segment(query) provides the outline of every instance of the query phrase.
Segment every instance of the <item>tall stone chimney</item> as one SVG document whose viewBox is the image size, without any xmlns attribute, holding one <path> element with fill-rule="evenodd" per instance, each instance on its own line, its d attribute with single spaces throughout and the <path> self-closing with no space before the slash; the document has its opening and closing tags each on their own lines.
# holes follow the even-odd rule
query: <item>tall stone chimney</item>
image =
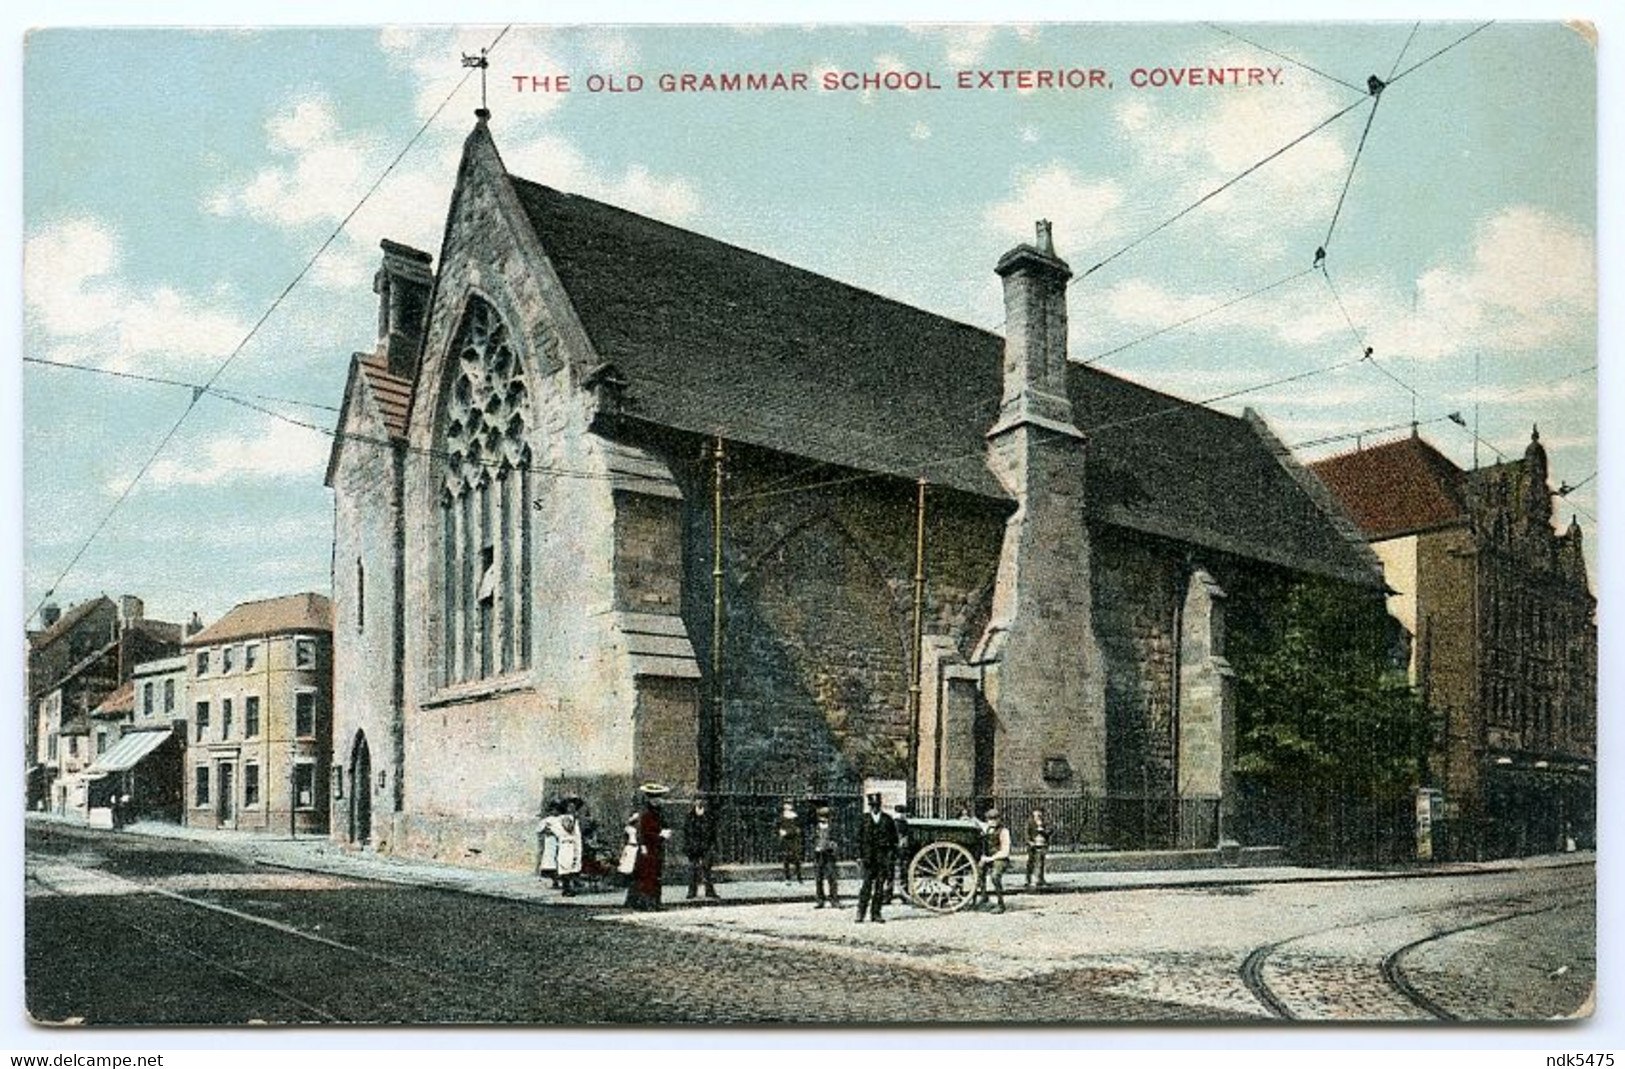
<svg viewBox="0 0 1625 1069">
<path fill-rule="evenodd" d="M 184 631 L 185 637 L 190 637 L 197 634 L 203 630 L 204 626 L 202 620 L 197 612 L 193 612 L 190 620 L 185 627 Z"/>
<path fill-rule="evenodd" d="M 41 621 L 43 629 L 48 629 L 56 624 L 61 616 L 61 608 L 55 601 L 47 601 L 41 609 Z"/>
<path fill-rule="evenodd" d="M 430 265 L 432 260 L 431 254 L 384 238 L 379 244 L 384 254 L 374 280 L 374 292 L 379 295 L 378 352 L 385 359 L 389 372 L 404 378 L 414 377 L 423 342 L 434 278 Z"/>
<path fill-rule="evenodd" d="M 1099 793 L 1105 790 L 1105 699 L 1103 657 L 1093 628 L 1090 536 L 1085 521 L 1085 450 L 1068 395 L 1066 286 L 1072 272 L 1055 253 L 1048 221 L 1040 221 L 1035 245 L 1019 245 L 1000 258 L 995 271 L 1003 280 L 1006 314 L 1003 391 L 1000 413 L 988 434 L 988 465 L 1017 504 L 1004 533 L 989 626 L 975 654 L 994 721 L 991 761 L 984 755 L 978 763 L 993 769 L 992 789 L 1002 793 Z"/>
<path fill-rule="evenodd" d="M 119 614 L 121 623 L 126 626 L 142 620 L 144 615 L 144 604 L 141 598 L 131 595 L 122 595 L 119 599 Z"/>
</svg>

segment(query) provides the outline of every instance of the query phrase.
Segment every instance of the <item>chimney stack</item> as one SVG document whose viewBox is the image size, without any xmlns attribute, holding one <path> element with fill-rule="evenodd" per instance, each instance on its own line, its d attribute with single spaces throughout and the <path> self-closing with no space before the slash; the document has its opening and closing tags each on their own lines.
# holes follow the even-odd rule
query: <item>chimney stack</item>
<svg viewBox="0 0 1625 1069">
<path fill-rule="evenodd" d="M 378 354 L 384 358 L 389 373 L 405 378 L 414 377 L 426 329 L 430 295 L 434 280 L 431 254 L 384 238 L 379 244 L 384 254 L 374 280 L 374 292 L 379 295 Z"/>
<path fill-rule="evenodd" d="M 198 613 L 194 612 L 185 628 L 185 636 L 188 638 L 201 632 L 204 626 Z"/>
<path fill-rule="evenodd" d="M 990 436 L 1022 423 L 1034 423 L 1053 432 L 1079 437 L 1067 391 L 1067 357 L 1068 339 L 1066 287 L 1072 275 L 1069 266 L 1055 255 L 1050 221 L 1041 219 L 1036 225 L 1036 244 L 1020 244 L 1000 258 L 995 271 L 1003 280 L 1006 312 L 1003 391 L 1000 415 Z"/>
<path fill-rule="evenodd" d="M 42 627 L 47 629 L 55 625 L 61 617 L 61 610 L 59 605 L 53 601 L 49 601 L 41 608 L 41 619 Z"/>
<path fill-rule="evenodd" d="M 971 659 L 980 674 L 982 697 L 993 710 L 1000 728 L 988 751 L 964 765 L 991 764 L 994 792 L 1039 795 L 1105 792 L 1105 660 L 1093 626 L 1092 546 L 1086 519 L 1085 438 L 1075 425 L 1068 387 L 1066 288 L 1072 271 L 1055 253 L 1049 222 L 1039 221 L 1034 244 L 1021 244 L 1001 257 L 995 271 L 1003 280 L 1006 313 L 1003 394 L 997 421 L 988 432 L 988 465 L 1017 506 L 1006 522 L 988 625 Z M 970 790 L 974 784 L 945 784 L 950 791 Z M 968 727 L 955 737 L 975 738 Z"/>
<path fill-rule="evenodd" d="M 124 595 L 119 598 L 119 612 L 121 623 L 125 626 L 141 621 L 144 614 L 144 603 L 138 596 Z"/>
</svg>

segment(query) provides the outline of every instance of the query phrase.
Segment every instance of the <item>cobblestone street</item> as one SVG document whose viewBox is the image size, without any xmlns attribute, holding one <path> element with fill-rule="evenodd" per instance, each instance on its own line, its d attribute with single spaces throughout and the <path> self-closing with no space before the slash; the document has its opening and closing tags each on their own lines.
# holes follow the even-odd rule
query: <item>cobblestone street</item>
<svg viewBox="0 0 1625 1069">
<path fill-rule="evenodd" d="M 851 909 L 816 911 L 802 904 L 722 908 L 618 917 L 618 923 L 671 930 L 758 946 L 799 946 L 869 966 L 896 965 L 987 982 L 1032 982 L 1060 974 L 1088 974 L 1098 992 L 1191 1007 L 1192 1014 L 1274 1015 L 1306 1020 L 1401 1021 L 1437 1019 L 1386 976 L 1392 954 L 1416 992 L 1465 1020 L 1535 1020 L 1574 1014 L 1585 1004 L 1594 974 L 1594 884 L 1590 867 L 1533 872 L 1335 883 L 1264 884 L 1202 889 L 1152 889 L 1014 900 L 1005 915 L 969 911 L 941 918 L 909 907 L 893 909 L 885 926 L 855 925 Z"/>
<path fill-rule="evenodd" d="M 1585 857 L 1468 873 L 1357 878 L 1266 870 L 1203 886 L 1122 884 L 1041 895 L 1011 894 L 1006 914 L 969 910 L 945 916 L 893 905 L 884 925 L 855 924 L 855 903 L 818 911 L 807 901 L 736 899 L 787 890 L 778 884 L 725 884 L 737 901 L 634 915 L 609 902 L 566 905 L 538 881 L 308 853 L 329 871 L 272 864 L 214 845 L 35 824 L 29 830 L 26 950 L 29 1010 L 39 1020 L 97 1024 L 386 1023 L 1041 1023 L 1310 1020 L 1364 1021 L 1531 1020 L 1574 1014 L 1587 1004 L 1595 973 L 1594 868 Z M 140 975 L 142 997 L 132 1000 L 128 977 Z M 389 883 L 366 875 L 373 870 L 393 872 Z"/>
</svg>

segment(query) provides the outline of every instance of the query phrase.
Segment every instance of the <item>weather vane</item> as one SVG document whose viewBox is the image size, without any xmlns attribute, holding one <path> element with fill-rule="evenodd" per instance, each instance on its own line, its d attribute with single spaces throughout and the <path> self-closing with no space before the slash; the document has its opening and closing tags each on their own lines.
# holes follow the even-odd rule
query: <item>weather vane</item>
<svg viewBox="0 0 1625 1069">
<path fill-rule="evenodd" d="M 476 114 L 479 118 L 489 118 L 490 114 L 487 104 L 487 71 L 489 67 L 488 49 L 482 48 L 477 56 L 466 53 L 462 54 L 462 67 L 467 68 L 476 68 L 480 70 L 481 92 L 481 105 Z"/>
</svg>

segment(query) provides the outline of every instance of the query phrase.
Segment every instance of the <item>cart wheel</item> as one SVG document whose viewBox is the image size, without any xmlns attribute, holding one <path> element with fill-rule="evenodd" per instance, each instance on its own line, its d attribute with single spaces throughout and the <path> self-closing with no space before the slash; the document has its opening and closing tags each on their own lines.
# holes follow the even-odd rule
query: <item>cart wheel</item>
<svg viewBox="0 0 1625 1069">
<path fill-rule="evenodd" d="M 954 842 L 932 842 L 919 851 L 909 866 L 909 892 L 914 901 L 925 909 L 940 913 L 950 913 L 961 909 L 971 901 L 977 887 L 977 868 L 975 859 L 969 851 Z"/>
</svg>

